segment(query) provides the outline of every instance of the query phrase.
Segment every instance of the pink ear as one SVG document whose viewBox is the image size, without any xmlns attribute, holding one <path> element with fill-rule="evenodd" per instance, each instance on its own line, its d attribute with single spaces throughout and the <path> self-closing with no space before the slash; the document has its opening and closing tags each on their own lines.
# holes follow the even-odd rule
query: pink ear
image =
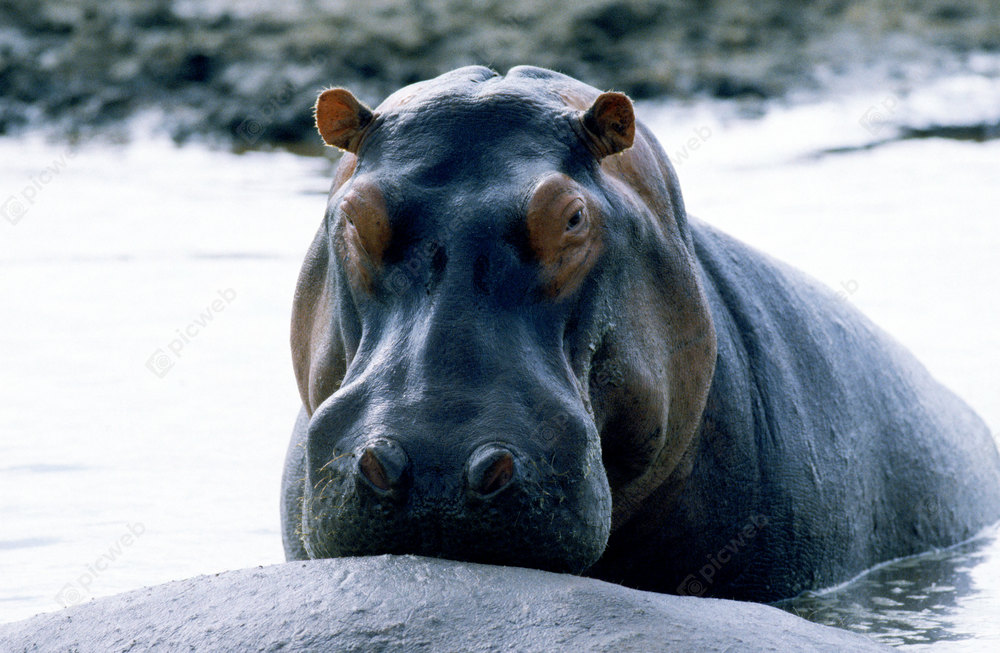
<svg viewBox="0 0 1000 653">
<path fill-rule="evenodd" d="M 634 140 L 635 122 L 633 107 L 628 97 L 621 93 L 609 92 L 599 95 L 591 107 L 580 118 L 585 132 L 596 155 L 600 158 L 621 152 L 632 146 Z"/>
<path fill-rule="evenodd" d="M 356 154 L 362 136 L 374 117 L 371 111 L 361 103 L 347 90 L 338 88 L 324 91 L 318 98 L 315 110 L 317 127 L 323 139 L 327 144 Z"/>
</svg>

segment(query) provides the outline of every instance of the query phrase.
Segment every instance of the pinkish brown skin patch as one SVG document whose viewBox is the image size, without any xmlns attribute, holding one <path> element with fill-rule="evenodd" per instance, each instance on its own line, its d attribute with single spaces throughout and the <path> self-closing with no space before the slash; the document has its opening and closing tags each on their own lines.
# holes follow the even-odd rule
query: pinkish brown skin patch
<svg viewBox="0 0 1000 653">
<path fill-rule="evenodd" d="M 536 258 L 541 265 L 549 296 L 559 299 L 573 292 L 588 274 L 596 261 L 601 250 L 598 216 L 582 187 L 566 175 L 558 173 L 544 178 L 535 188 L 528 206 L 527 217 L 527 228 L 530 245 Z"/>
<path fill-rule="evenodd" d="M 344 263 L 352 284 L 371 292 L 373 275 L 382 269 L 382 257 L 391 240 L 392 232 L 382 195 L 376 184 L 359 179 L 344 196 L 338 208 L 344 218 L 339 223 L 336 238 L 337 252 Z"/>
</svg>

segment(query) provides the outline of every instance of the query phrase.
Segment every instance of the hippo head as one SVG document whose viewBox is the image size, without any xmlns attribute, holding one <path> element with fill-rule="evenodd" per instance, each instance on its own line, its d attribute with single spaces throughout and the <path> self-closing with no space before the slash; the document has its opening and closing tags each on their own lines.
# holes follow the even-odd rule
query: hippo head
<svg viewBox="0 0 1000 653">
<path fill-rule="evenodd" d="M 626 96 L 598 91 L 570 78 L 537 68 L 517 67 L 505 76 L 474 66 L 404 88 L 371 112 L 342 88 L 323 92 L 315 114 L 324 142 L 343 149 L 322 225 L 302 270 L 294 305 L 292 343 L 296 375 L 308 419 L 300 538 L 311 558 L 393 553 L 581 572 L 600 558 L 613 528 L 625 522 L 651 493 L 681 483 L 712 373 L 715 343 L 674 173 L 658 145 L 635 118 Z"/>
</svg>

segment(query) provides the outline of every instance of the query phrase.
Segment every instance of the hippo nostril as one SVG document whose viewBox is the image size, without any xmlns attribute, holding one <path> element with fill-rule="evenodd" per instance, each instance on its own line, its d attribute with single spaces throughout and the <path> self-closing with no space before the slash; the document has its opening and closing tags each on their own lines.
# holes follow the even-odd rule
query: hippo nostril
<svg viewBox="0 0 1000 653">
<path fill-rule="evenodd" d="M 363 476 L 369 480 L 376 487 L 385 491 L 389 491 L 390 487 L 386 472 L 383 466 L 371 449 L 366 449 L 363 453 L 359 461 L 359 467 Z"/>
<path fill-rule="evenodd" d="M 371 443 L 365 447 L 358 459 L 358 470 L 363 478 L 376 489 L 384 493 L 398 493 L 402 488 L 405 475 L 409 465 L 409 460 L 406 454 L 399 445 L 394 442 L 386 440 L 380 440 Z"/>
<path fill-rule="evenodd" d="M 469 459 L 468 468 L 468 478 L 469 488 L 474 494 L 485 497 L 494 494 L 509 484 L 514 475 L 515 467 L 513 454 L 508 450 L 495 445 L 485 445 L 475 451 Z"/>
</svg>

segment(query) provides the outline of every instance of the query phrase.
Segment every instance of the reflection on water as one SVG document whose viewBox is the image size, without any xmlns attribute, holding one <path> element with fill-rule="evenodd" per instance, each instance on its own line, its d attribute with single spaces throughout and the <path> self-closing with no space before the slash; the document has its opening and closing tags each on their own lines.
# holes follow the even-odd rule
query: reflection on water
<svg viewBox="0 0 1000 653">
<path fill-rule="evenodd" d="M 863 633 L 882 643 L 913 651 L 929 650 L 930 643 L 933 651 L 996 651 L 1000 640 L 1000 625 L 995 618 L 1000 615 L 1000 538 L 994 528 L 984 536 L 950 549 L 916 556 L 886 564 L 840 587 L 820 593 L 808 592 L 794 599 L 775 604 L 787 611 L 818 623 Z"/>
</svg>

